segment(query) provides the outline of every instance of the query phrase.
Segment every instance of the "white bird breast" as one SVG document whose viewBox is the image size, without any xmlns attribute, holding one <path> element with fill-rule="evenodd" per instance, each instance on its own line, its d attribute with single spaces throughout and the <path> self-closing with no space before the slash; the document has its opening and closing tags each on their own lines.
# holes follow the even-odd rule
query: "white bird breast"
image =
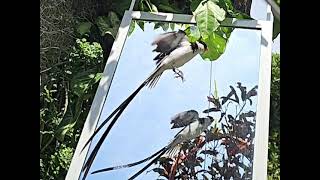
<svg viewBox="0 0 320 180">
<path fill-rule="evenodd" d="M 163 62 L 163 64 L 169 68 L 176 67 L 174 68 L 178 68 L 182 66 L 189 61 L 195 56 L 198 54 L 198 49 L 194 54 L 190 45 L 188 46 L 186 46 L 180 47 L 173 51 L 171 53 Z"/>
<path fill-rule="evenodd" d="M 186 137 L 189 137 L 186 139 L 191 139 L 195 138 L 201 134 L 205 129 L 204 128 L 204 124 L 200 124 L 199 121 L 196 121 L 192 123 L 185 128 L 180 134 Z"/>
</svg>

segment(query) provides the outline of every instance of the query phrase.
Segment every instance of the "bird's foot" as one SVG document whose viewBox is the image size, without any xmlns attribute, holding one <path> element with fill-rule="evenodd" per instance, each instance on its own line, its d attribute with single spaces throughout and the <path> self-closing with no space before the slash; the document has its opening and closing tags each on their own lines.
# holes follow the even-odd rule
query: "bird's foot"
<svg viewBox="0 0 320 180">
<path fill-rule="evenodd" d="M 181 70 L 177 69 L 174 70 L 174 71 L 176 75 L 175 78 L 179 78 L 180 77 L 183 83 L 185 80 L 183 74 L 183 72 Z"/>
</svg>

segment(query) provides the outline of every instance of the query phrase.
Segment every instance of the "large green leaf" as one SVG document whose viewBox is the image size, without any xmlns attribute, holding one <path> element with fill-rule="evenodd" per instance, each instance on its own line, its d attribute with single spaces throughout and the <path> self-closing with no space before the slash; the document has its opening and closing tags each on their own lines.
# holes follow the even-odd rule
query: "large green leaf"
<svg viewBox="0 0 320 180">
<path fill-rule="evenodd" d="M 219 26 L 220 25 L 219 21 L 223 21 L 225 18 L 225 11 L 216 4 L 216 2 L 210 1 L 202 1 L 198 6 L 194 13 L 197 25 L 203 38 L 206 39 L 210 36 L 210 34 L 216 30 Z"/>
<path fill-rule="evenodd" d="M 221 26 L 214 32 L 216 33 L 227 40 L 230 36 L 232 31 L 235 29 L 233 28 L 227 27 L 223 27 Z"/>
<path fill-rule="evenodd" d="M 207 45 L 209 50 L 201 55 L 204 60 L 208 60 L 213 61 L 218 59 L 224 52 L 226 47 L 227 41 L 228 40 L 222 37 L 217 33 L 216 32 L 212 32 L 207 39 L 203 39 L 203 40 Z"/>
</svg>

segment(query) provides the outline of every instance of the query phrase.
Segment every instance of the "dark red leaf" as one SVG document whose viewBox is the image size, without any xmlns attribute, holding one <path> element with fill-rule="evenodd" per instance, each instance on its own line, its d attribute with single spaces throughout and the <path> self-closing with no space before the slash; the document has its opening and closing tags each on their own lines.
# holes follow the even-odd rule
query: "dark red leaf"
<svg viewBox="0 0 320 180">
<path fill-rule="evenodd" d="M 210 108 L 205 110 L 204 109 L 203 113 L 216 112 L 220 111 L 220 109 L 214 108 Z"/>
</svg>

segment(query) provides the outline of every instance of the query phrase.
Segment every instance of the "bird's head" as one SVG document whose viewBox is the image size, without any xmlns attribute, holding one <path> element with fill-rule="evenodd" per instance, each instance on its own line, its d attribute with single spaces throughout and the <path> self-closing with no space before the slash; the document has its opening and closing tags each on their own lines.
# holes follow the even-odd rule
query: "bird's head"
<svg viewBox="0 0 320 180">
<path fill-rule="evenodd" d="M 178 34 L 181 34 L 186 35 L 186 32 L 183 30 L 179 29 L 178 32 Z"/>
<path fill-rule="evenodd" d="M 208 49 L 207 45 L 206 44 L 206 43 L 201 40 L 200 40 L 196 42 L 198 46 L 199 49 L 202 53 L 207 51 Z"/>
<path fill-rule="evenodd" d="M 214 121 L 213 117 L 209 116 L 206 116 L 206 118 L 202 118 L 203 120 L 203 124 L 204 122 L 205 126 L 210 126 L 213 121 Z M 200 117 L 199 121 L 201 119 Z"/>
<path fill-rule="evenodd" d="M 210 122 L 213 122 L 214 120 L 214 118 L 210 116 L 206 116 L 209 118 Z"/>
</svg>

